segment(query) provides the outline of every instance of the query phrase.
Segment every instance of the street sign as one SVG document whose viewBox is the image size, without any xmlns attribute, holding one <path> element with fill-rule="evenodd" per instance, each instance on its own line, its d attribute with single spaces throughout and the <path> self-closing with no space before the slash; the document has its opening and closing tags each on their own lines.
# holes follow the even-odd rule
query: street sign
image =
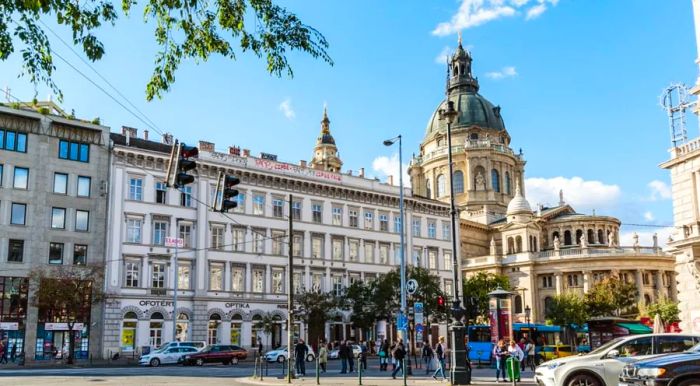
<svg viewBox="0 0 700 386">
<path fill-rule="evenodd" d="M 404 331 L 408 329 L 408 319 L 406 315 L 399 315 L 397 322 L 397 329 L 400 330 L 404 330 Z"/>
<path fill-rule="evenodd" d="M 414 311 L 416 314 L 423 313 L 423 303 L 421 302 L 415 302 L 414 305 Z"/>
<path fill-rule="evenodd" d="M 165 240 L 165 246 L 168 247 L 172 247 L 183 248 L 184 246 L 184 239 L 182 238 L 166 237 Z"/>
<path fill-rule="evenodd" d="M 424 329 L 424 328 L 423 324 L 420 324 L 416 323 L 415 328 L 416 332 L 420 332 L 422 333 Z"/>
<path fill-rule="evenodd" d="M 416 324 L 424 324 L 424 320 L 423 315 L 422 313 L 417 313 L 416 315 L 415 313 L 414 319 Z"/>
<path fill-rule="evenodd" d="M 418 288 L 418 284 L 416 280 L 415 279 L 411 279 L 407 281 L 406 285 L 406 289 L 408 294 L 413 295 L 416 291 Z"/>
<path fill-rule="evenodd" d="M 416 341 L 418 342 L 422 342 L 423 340 L 423 331 L 416 331 Z"/>
</svg>

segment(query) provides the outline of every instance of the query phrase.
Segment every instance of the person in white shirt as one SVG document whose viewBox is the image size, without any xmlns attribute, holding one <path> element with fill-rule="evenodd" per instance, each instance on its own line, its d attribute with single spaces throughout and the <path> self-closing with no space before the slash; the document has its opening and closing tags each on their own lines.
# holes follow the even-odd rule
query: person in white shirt
<svg viewBox="0 0 700 386">
<path fill-rule="evenodd" d="M 524 357 L 524 354 L 522 350 L 517 344 L 514 339 L 510 339 L 510 342 L 508 346 L 508 352 L 512 358 L 517 361 L 514 364 L 514 366 L 519 366 L 522 361 Z M 520 381 L 520 378 L 518 378 L 517 381 Z"/>
</svg>

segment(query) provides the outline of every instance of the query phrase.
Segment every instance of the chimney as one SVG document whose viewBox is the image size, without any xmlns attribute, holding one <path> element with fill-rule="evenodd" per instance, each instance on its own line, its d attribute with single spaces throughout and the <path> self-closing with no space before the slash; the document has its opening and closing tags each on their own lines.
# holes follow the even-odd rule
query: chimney
<svg viewBox="0 0 700 386">
<path fill-rule="evenodd" d="M 389 175 L 387 179 L 387 183 L 390 185 L 393 185 L 393 175 Z"/>
<path fill-rule="evenodd" d="M 148 130 L 144 130 L 144 140 L 148 141 L 149 139 L 149 132 Z"/>
<path fill-rule="evenodd" d="M 358 176 L 362 178 L 366 177 L 365 176 L 365 170 L 364 168 L 360 168 Z"/>
<path fill-rule="evenodd" d="M 241 152 L 240 149 L 241 151 L 240 147 L 234 146 L 229 146 L 229 154 L 232 155 L 236 156 L 240 156 Z"/>
<path fill-rule="evenodd" d="M 172 145 L 173 143 L 173 138 L 172 134 L 168 133 L 164 133 L 162 139 L 162 143 L 168 145 Z"/>
<path fill-rule="evenodd" d="M 250 155 L 250 150 L 248 149 L 243 149 L 243 156 L 245 157 L 249 157 Z"/>
<path fill-rule="evenodd" d="M 208 152 L 213 154 L 215 145 L 214 143 L 200 140 L 199 142 L 199 146 L 198 147 L 200 151 Z"/>
<path fill-rule="evenodd" d="M 300 160 L 300 166 L 304 168 L 308 167 L 307 166 L 307 161 L 303 160 Z"/>
</svg>

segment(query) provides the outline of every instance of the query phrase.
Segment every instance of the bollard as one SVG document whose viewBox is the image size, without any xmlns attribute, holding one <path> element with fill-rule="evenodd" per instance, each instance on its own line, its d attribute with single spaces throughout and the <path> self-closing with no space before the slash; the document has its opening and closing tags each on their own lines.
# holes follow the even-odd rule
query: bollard
<svg viewBox="0 0 700 386">
<path fill-rule="evenodd" d="M 259 377 L 262 382 L 263 378 L 263 358 L 261 355 L 260 360 L 260 377 Z"/>
<path fill-rule="evenodd" d="M 320 355 L 316 356 L 316 384 L 319 385 L 320 385 Z"/>
<path fill-rule="evenodd" d="M 361 354 L 360 354 L 357 361 L 358 363 L 358 385 L 362 386 L 362 367 Z"/>
</svg>

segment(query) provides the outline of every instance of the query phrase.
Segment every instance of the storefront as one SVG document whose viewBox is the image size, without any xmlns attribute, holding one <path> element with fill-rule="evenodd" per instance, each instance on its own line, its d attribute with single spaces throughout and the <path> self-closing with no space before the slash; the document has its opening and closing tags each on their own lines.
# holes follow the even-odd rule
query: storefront
<svg viewBox="0 0 700 386">
<path fill-rule="evenodd" d="M 0 339 L 5 347 L 5 354 L 8 359 L 13 359 L 12 354 L 16 357 L 21 356 L 24 351 L 28 295 L 28 279 L 16 277 L 0 277 Z"/>
<path fill-rule="evenodd" d="M 72 336 L 74 343 L 74 359 L 87 359 L 89 354 L 89 320 L 87 323 L 73 322 L 71 331 L 71 323 L 57 322 L 38 323 L 37 328 L 37 337 L 35 349 L 35 360 L 61 359 L 67 358 L 70 351 L 70 341 Z"/>
</svg>

